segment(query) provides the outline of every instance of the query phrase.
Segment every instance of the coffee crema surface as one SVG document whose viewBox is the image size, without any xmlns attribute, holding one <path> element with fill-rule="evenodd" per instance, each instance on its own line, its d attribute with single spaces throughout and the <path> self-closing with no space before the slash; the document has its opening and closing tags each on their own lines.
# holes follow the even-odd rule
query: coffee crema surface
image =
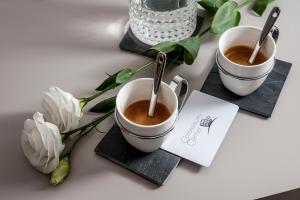
<svg viewBox="0 0 300 200">
<path fill-rule="evenodd" d="M 150 102 L 149 100 L 142 100 L 131 104 L 125 109 L 124 116 L 129 120 L 137 124 L 144 125 L 155 125 L 160 123 L 166 120 L 170 117 L 171 114 L 167 107 L 164 104 L 157 102 L 156 106 L 155 111 L 154 117 L 152 117 L 148 116 L 148 113 Z"/>
<path fill-rule="evenodd" d="M 231 47 L 225 51 L 224 55 L 230 60 L 235 63 L 246 66 L 250 66 L 257 65 L 263 63 L 269 59 L 264 55 L 264 54 L 259 51 L 255 60 L 253 64 L 250 64 L 248 61 L 254 49 L 248 46 L 242 45 L 239 45 Z"/>
</svg>

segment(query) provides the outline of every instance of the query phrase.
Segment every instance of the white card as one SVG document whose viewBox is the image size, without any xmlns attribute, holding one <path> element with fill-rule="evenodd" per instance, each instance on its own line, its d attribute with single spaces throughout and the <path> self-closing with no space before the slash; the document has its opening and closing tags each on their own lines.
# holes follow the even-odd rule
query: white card
<svg viewBox="0 0 300 200">
<path fill-rule="evenodd" d="M 161 148 L 167 151 L 198 164 L 209 167 L 225 136 L 239 108 L 238 106 L 212 96 L 197 91 L 193 91 L 179 115 L 179 118 L 174 129 L 170 134 L 167 139 L 162 145 Z"/>
</svg>

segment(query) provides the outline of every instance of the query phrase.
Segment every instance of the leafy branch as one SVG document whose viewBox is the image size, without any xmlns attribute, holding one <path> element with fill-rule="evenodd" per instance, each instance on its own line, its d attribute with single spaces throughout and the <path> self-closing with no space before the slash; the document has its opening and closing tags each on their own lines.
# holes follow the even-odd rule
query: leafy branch
<svg viewBox="0 0 300 200">
<path fill-rule="evenodd" d="M 265 10 L 269 3 L 274 0 L 245 0 L 243 3 L 239 4 L 235 1 L 231 0 L 201 0 L 197 2 L 209 13 L 214 16 L 211 25 L 203 31 L 194 36 L 181 40 L 177 42 L 169 41 L 160 43 L 152 47 L 147 51 L 163 52 L 169 54 L 176 55 L 175 59 L 182 58 L 187 65 L 191 65 L 197 57 L 201 44 L 201 38 L 209 32 L 216 34 L 220 34 L 233 27 L 239 25 L 240 20 L 241 16 L 240 10 L 249 4 L 254 3 L 253 11 L 261 15 Z M 112 75 L 102 82 L 100 86 L 95 89 L 99 92 L 92 96 L 87 98 L 86 101 L 89 101 L 94 99 L 108 91 L 117 87 L 128 81 L 137 73 L 146 69 L 154 64 L 155 60 L 153 59 L 146 63 L 139 66 L 134 70 L 127 68 L 123 69 Z M 115 97 L 104 100 L 91 109 L 92 112 L 104 112 L 114 107 L 115 105 Z"/>
<path fill-rule="evenodd" d="M 252 9 L 254 13 L 255 13 L 259 16 L 262 16 L 268 5 L 269 4 L 275 0 L 257 0 L 257 2 L 256 0 Z"/>
<path fill-rule="evenodd" d="M 149 51 L 162 52 L 173 55 L 173 60 L 168 60 L 167 67 L 172 66 L 179 58 L 184 60 L 187 65 L 191 65 L 197 57 L 201 43 L 201 38 L 208 33 L 220 34 L 233 27 L 239 24 L 241 17 L 240 9 L 254 2 L 253 10 L 257 15 L 261 16 L 264 12 L 268 5 L 268 4 L 274 0 L 246 0 L 240 4 L 232 0 L 198 0 L 199 5 L 205 9 L 213 18 L 211 25 L 196 35 L 176 42 L 169 41 L 160 43 L 152 47 Z M 116 103 L 116 96 L 100 101 L 89 111 L 99 113 L 104 113 L 99 117 L 98 117 L 91 122 L 71 131 L 61 134 L 64 141 L 72 135 L 76 133 L 78 137 L 69 150 L 60 161 L 58 167 L 51 173 L 51 182 L 53 185 L 57 185 L 63 182 L 63 181 L 68 175 L 70 171 L 70 156 L 72 151 L 81 138 L 89 133 L 99 124 L 113 113 Z M 138 66 L 134 69 L 129 68 L 125 68 L 109 76 L 96 88 L 96 92 L 94 95 L 80 99 L 80 103 L 82 108 L 88 104 L 91 101 L 97 98 L 108 91 L 113 89 L 127 82 L 136 74 L 150 67 L 156 62 L 153 58 L 147 62 Z"/>
</svg>

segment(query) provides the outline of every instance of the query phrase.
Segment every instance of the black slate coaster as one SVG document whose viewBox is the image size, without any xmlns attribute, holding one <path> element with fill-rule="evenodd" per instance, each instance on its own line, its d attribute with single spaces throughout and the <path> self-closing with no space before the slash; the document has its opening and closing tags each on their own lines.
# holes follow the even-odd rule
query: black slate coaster
<svg viewBox="0 0 300 200">
<path fill-rule="evenodd" d="M 127 32 L 124 36 L 122 40 L 119 45 L 120 49 L 132 52 L 150 57 L 154 58 L 156 57 L 156 53 L 152 51 L 145 51 L 151 48 L 152 46 L 149 45 L 144 43 L 137 38 L 136 37 L 133 33 L 129 26 L 129 28 Z M 193 36 L 199 33 L 203 23 L 204 19 L 203 17 L 199 16 L 197 16 L 197 25 L 195 30 L 193 34 Z M 183 63 L 183 58 L 179 58 L 179 63 Z M 171 54 L 167 55 L 172 59 L 172 55 Z"/>
<path fill-rule="evenodd" d="M 95 150 L 96 153 L 126 168 L 135 173 L 144 177 L 150 181 L 160 186 L 164 184 L 170 175 L 177 166 L 181 158 L 177 156 L 160 149 L 154 152 L 150 153 L 144 153 L 136 149 L 129 145 L 123 137 L 119 127 L 115 124 L 97 146 Z"/>
<path fill-rule="evenodd" d="M 273 111 L 285 81 L 292 65 L 291 63 L 276 59 L 276 62 L 273 70 L 261 87 L 250 95 L 243 97 L 234 94 L 225 88 L 222 83 L 219 74 L 217 64 L 215 63 L 202 88 L 201 91 L 208 94 L 222 99 L 237 105 L 242 109 L 262 116 L 267 118 L 271 117 Z"/>
</svg>

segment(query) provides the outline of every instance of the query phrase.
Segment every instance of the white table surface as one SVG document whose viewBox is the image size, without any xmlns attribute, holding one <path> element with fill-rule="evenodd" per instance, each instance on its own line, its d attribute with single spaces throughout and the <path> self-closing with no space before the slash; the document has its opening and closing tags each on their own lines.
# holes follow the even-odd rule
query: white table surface
<svg viewBox="0 0 300 200">
<path fill-rule="evenodd" d="M 24 157 L 20 145 L 20 137 L 25 119 L 30 118 L 34 112 L 39 110 L 42 94 L 49 86 L 56 85 L 80 97 L 90 94 L 105 77 L 105 72 L 112 73 L 124 66 L 133 66 L 145 62 L 147 58 L 119 50 L 118 45 L 123 33 L 124 25 L 128 18 L 128 0 L 0 0 L 0 106 L 0 199 L 41 199 L 46 200 L 69 199 L 75 200 L 88 199 L 196 199 L 216 199 L 235 200 L 252 199 L 300 187 L 300 134 L 299 130 L 300 74 L 299 38 L 300 34 L 299 13 L 300 1 L 284 0 L 277 0 L 272 5 L 278 5 L 283 9 L 278 23 L 281 33 L 278 45 L 277 58 L 294 63 L 271 118 L 266 120 L 251 114 L 241 111 L 232 125 L 227 136 L 210 168 L 198 167 L 187 161 L 182 162 L 164 187 L 158 187 L 123 168 L 95 154 L 94 149 L 103 136 L 96 132 L 83 140 L 75 151 L 72 158 L 72 172 L 66 181 L 60 187 L 50 187 L 47 177 L 33 170 Z M 203 40 L 199 55 L 193 66 L 180 65 L 169 72 L 164 80 L 168 81 L 176 74 L 181 74 L 189 79 L 192 89 L 200 89 L 213 63 L 214 53 L 217 46 L 218 36 L 207 35 Z M 243 9 L 241 24 L 246 24 L 262 26 L 267 16 L 261 18 L 253 16 L 247 9 Z M 108 130 L 113 122 L 111 118 L 98 128 L 104 131 Z M 138 76 L 151 76 L 149 71 Z M 88 115 L 84 121 L 92 117 Z"/>
</svg>

